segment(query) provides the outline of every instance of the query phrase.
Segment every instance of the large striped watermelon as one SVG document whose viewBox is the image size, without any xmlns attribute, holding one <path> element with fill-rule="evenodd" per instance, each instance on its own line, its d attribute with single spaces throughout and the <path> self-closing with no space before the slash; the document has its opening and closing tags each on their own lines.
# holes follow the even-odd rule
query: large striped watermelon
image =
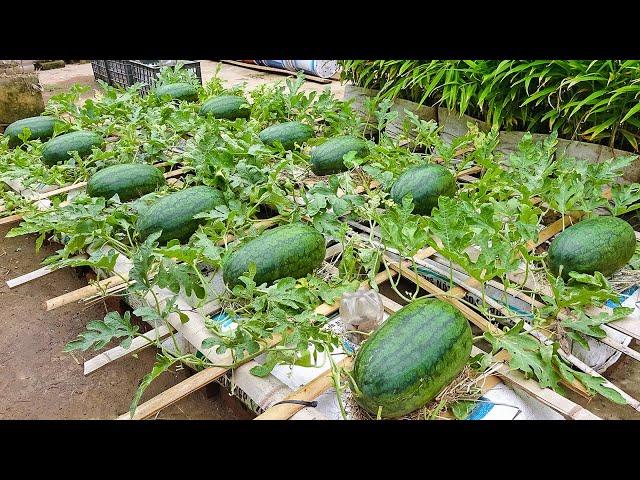
<svg viewBox="0 0 640 480">
<path fill-rule="evenodd" d="M 471 329 L 465 317 L 449 303 L 436 299 L 427 298 L 417 300 L 399 310 L 388 318 L 364 343 L 358 351 L 354 362 L 353 377 L 360 392 L 356 399 L 361 406 L 376 416 L 379 410 L 382 417 L 390 418 L 403 416 L 427 404 L 460 373 L 470 356 L 472 341 Z"/>
</svg>

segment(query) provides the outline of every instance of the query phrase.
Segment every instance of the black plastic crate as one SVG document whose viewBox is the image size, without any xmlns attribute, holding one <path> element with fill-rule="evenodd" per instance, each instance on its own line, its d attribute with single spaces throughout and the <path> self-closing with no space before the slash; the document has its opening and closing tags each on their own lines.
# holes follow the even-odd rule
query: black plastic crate
<svg viewBox="0 0 640 480">
<path fill-rule="evenodd" d="M 131 65 L 129 60 L 105 60 L 110 81 L 109 80 L 110 85 L 117 87 L 127 88 L 135 83 L 131 71 Z"/>
<path fill-rule="evenodd" d="M 101 80 L 109 84 L 110 84 L 110 79 L 108 73 L 108 69 L 105 60 L 91 60 L 92 70 L 93 68 L 94 77 L 96 80 Z"/>
<path fill-rule="evenodd" d="M 174 67 L 177 63 L 173 63 L 170 65 L 159 65 L 156 61 L 142 60 L 138 61 L 131 59 L 130 64 L 134 83 L 141 82 L 143 86 L 140 91 L 142 94 L 146 94 L 154 84 L 162 68 L 166 66 Z M 200 64 L 198 61 L 177 60 L 183 66 L 181 67 L 195 73 L 201 84 L 202 84 L 202 80 Z"/>
</svg>

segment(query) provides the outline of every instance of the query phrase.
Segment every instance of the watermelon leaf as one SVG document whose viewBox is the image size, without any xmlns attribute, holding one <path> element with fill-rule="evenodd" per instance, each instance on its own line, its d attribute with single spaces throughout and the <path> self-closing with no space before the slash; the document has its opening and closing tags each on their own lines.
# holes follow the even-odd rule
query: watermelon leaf
<svg viewBox="0 0 640 480">
<path fill-rule="evenodd" d="M 139 331 L 139 327 L 131 324 L 129 311 L 125 312 L 124 316 L 120 316 L 119 312 L 114 311 L 106 314 L 103 321 L 92 321 L 87 324 L 87 330 L 78 335 L 78 339 L 70 342 L 63 349 L 64 352 L 70 352 L 76 350 L 87 351 L 90 347 L 95 350 L 99 350 L 103 348 L 113 340 L 119 338 L 124 338 L 119 345 L 126 349 Z"/>
</svg>

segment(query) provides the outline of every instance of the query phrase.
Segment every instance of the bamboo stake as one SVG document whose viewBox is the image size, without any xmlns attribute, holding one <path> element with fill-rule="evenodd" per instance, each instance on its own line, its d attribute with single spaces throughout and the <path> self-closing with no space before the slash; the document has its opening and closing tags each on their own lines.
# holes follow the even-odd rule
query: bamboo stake
<svg viewBox="0 0 640 480">
<path fill-rule="evenodd" d="M 133 416 L 128 413 L 123 414 L 118 417 L 118 420 L 141 420 L 152 416 L 163 409 L 173 404 L 192 393 L 192 392 L 201 388 L 221 377 L 228 371 L 228 367 L 211 367 L 197 373 L 177 384 L 171 387 L 148 401 L 138 405 Z"/>
<path fill-rule="evenodd" d="M 49 198 L 56 195 L 63 193 L 80 189 L 86 187 L 87 183 L 83 181 L 78 183 L 69 185 L 41 194 L 34 198 L 34 201 L 37 201 Z"/>
<path fill-rule="evenodd" d="M 128 282 L 119 275 L 116 275 L 73 291 L 48 300 L 45 303 L 46 312 L 60 307 L 100 293 L 105 290 L 105 289 Z"/>
<path fill-rule="evenodd" d="M 558 233 L 563 229 L 563 226 L 570 225 L 573 220 L 577 220 L 583 216 L 584 214 L 580 212 L 573 212 L 570 214 L 565 215 L 548 226 L 540 232 L 537 244 L 533 244 L 531 241 L 528 245 L 529 250 L 533 250 L 537 246 L 545 242 Z"/>
</svg>

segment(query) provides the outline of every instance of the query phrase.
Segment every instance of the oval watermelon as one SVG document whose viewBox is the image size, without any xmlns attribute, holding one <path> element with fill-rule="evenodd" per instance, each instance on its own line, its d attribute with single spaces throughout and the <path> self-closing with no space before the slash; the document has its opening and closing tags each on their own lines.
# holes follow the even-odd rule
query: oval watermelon
<svg viewBox="0 0 640 480">
<path fill-rule="evenodd" d="M 117 194 L 123 203 L 154 191 L 160 186 L 165 184 L 165 179 L 162 171 L 150 165 L 144 164 L 123 164 L 108 167 L 96 172 L 89 180 L 87 184 L 87 194 L 92 197 L 103 197 L 108 199 Z"/>
<path fill-rule="evenodd" d="M 234 252 L 224 266 L 223 271 L 223 278 L 226 284 L 231 288 L 239 283 L 239 277 L 247 272 L 251 263 L 256 265 L 255 283 L 259 285 L 263 283 L 271 283 L 283 277 L 301 278 L 312 272 L 322 264 L 326 251 L 326 246 L 324 236 L 313 228 L 303 224 L 290 224 L 267 230 L 257 237 L 240 246 L 238 250 Z"/>
<path fill-rule="evenodd" d="M 225 95 L 208 99 L 201 107 L 199 113 L 202 116 L 207 116 L 209 115 L 215 118 L 234 120 L 238 118 L 249 118 L 250 114 L 250 107 L 248 103 L 243 97 L 232 95 Z"/>
<path fill-rule="evenodd" d="M 589 274 L 599 271 L 605 276 L 609 276 L 628 263 L 634 254 L 636 246 L 635 232 L 631 226 L 625 221 L 616 217 L 608 216 L 597 216 L 580 222 L 567 228 L 555 237 L 551 243 L 548 252 L 548 262 L 551 271 L 557 276 L 562 265 L 562 277 L 568 281 L 570 271 Z"/>
<path fill-rule="evenodd" d="M 53 117 L 47 116 L 37 116 L 35 117 L 24 118 L 14 122 L 7 126 L 4 132 L 4 136 L 9 137 L 9 147 L 14 148 L 23 143 L 19 137 L 23 132 L 24 128 L 28 128 L 30 131 L 30 135 L 29 140 L 39 139 L 43 141 L 47 140 L 53 136 L 56 123 L 59 121 Z"/>
<path fill-rule="evenodd" d="M 343 156 L 351 151 L 356 151 L 356 156 L 361 157 L 365 156 L 368 152 L 368 148 L 367 144 L 364 140 L 351 136 L 337 136 L 329 139 L 311 151 L 310 160 L 312 167 L 312 171 L 317 175 L 326 175 L 343 172 L 347 169 L 343 162 Z"/>
<path fill-rule="evenodd" d="M 159 97 L 169 96 L 170 98 L 175 100 L 194 101 L 198 101 L 198 95 L 196 87 L 188 83 L 177 83 L 169 84 L 157 87 L 155 90 L 156 95 Z"/>
<path fill-rule="evenodd" d="M 259 135 L 260 140 L 267 145 L 274 146 L 278 141 L 282 146 L 285 150 L 290 150 L 297 144 L 301 144 L 313 136 L 313 128 L 302 123 L 293 121 L 273 125 L 264 129 Z"/>
<path fill-rule="evenodd" d="M 437 206 L 438 199 L 441 195 L 451 197 L 455 194 L 456 188 L 455 178 L 448 169 L 440 165 L 430 164 L 411 168 L 402 174 L 395 183 L 392 188 L 390 193 L 391 197 L 395 203 L 401 204 L 404 197 L 408 194 L 412 194 L 414 207 L 413 213 L 421 215 L 430 215 L 432 210 Z"/>
<path fill-rule="evenodd" d="M 352 376 L 360 392 L 355 398 L 360 405 L 375 416 L 381 408 L 381 417 L 390 418 L 403 416 L 423 406 L 437 396 L 443 388 L 459 375 L 470 356 L 472 344 L 472 331 L 463 314 L 449 303 L 436 299 L 427 298 L 417 300 L 399 310 L 388 318 L 364 343 L 356 354 Z"/>
<path fill-rule="evenodd" d="M 77 151 L 81 158 L 89 155 L 94 147 L 99 148 L 104 145 L 103 139 L 97 133 L 86 131 L 75 131 L 58 136 L 47 141 L 42 150 L 42 158 L 45 164 L 51 166 L 61 162 L 65 162 L 73 156 L 68 152 Z"/>
<path fill-rule="evenodd" d="M 136 226 L 143 241 L 152 233 L 162 230 L 161 236 L 157 239 L 161 245 L 173 239 L 177 239 L 182 243 L 186 242 L 197 229 L 205 220 L 193 218 L 196 214 L 209 211 L 220 205 L 224 204 L 224 198 L 221 192 L 208 186 L 195 186 L 178 191 L 162 198 L 140 213 Z"/>
</svg>

